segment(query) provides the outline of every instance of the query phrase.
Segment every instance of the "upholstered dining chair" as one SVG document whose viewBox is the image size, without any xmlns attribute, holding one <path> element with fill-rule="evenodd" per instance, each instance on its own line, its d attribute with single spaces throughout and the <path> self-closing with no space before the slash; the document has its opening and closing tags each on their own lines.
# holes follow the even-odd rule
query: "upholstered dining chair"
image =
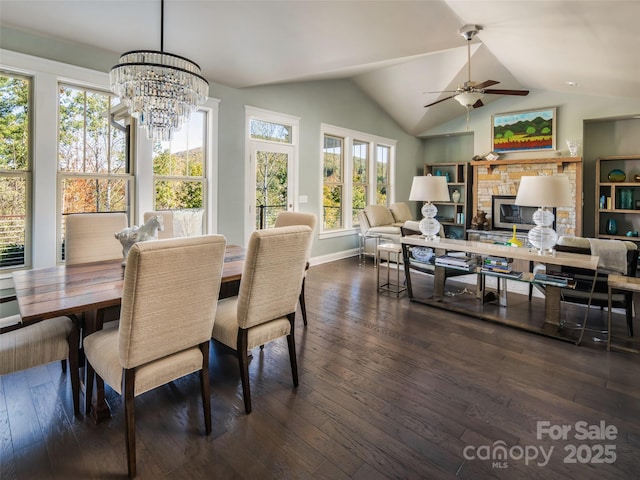
<svg viewBox="0 0 640 480">
<path fill-rule="evenodd" d="M 167 210 L 144 212 L 144 219 L 145 222 L 154 215 L 162 215 L 164 224 L 164 230 L 158 232 L 158 239 L 170 238 L 186 236 L 195 236 L 203 234 L 203 227 L 204 209 L 199 209 L 189 209 Z"/>
<path fill-rule="evenodd" d="M 317 219 L 316 214 L 299 212 L 283 211 L 278 214 L 275 221 L 275 227 L 280 227 L 296 225 L 308 225 L 314 232 Z M 307 272 L 309 268 L 309 259 L 308 257 L 305 269 L 305 274 L 302 281 L 302 285 L 299 300 L 304 325 L 307 326 L 307 318 L 305 298 L 305 284 Z"/>
<path fill-rule="evenodd" d="M 87 358 L 87 400 L 92 396 L 94 372 L 124 398 L 128 471 L 131 478 L 136 474 L 134 397 L 199 370 L 206 434 L 211 432 L 210 390 L 208 369 L 210 339 L 217 307 L 226 243 L 223 235 L 207 235 L 137 243 L 130 250 L 125 270 L 119 328 L 101 330 L 86 337 L 84 341 L 85 354 Z"/>
<path fill-rule="evenodd" d="M 45 320 L 29 325 L 24 325 L 14 300 L 4 296 L 2 305 L 0 321 L 0 375 L 12 373 L 61 360 L 63 372 L 67 370 L 66 360 L 68 360 L 73 399 L 74 413 L 79 415 L 79 362 L 78 358 L 79 344 L 79 334 L 77 326 L 69 317 L 64 316 Z"/>
<path fill-rule="evenodd" d="M 113 234 L 129 226 L 126 214 L 121 212 L 110 212 L 108 213 L 85 213 L 68 215 L 65 222 L 65 261 L 67 265 L 102 261 L 122 258 L 122 246 Z"/>
<path fill-rule="evenodd" d="M 68 215 L 65 221 L 65 263 L 69 265 L 119 259 L 123 258 L 121 242 L 113 235 L 128 226 L 128 219 L 125 213 L 119 212 L 106 212 L 104 213 L 81 213 Z M 113 322 L 119 318 L 119 307 L 111 307 L 103 310 L 103 322 Z M 83 315 L 82 327 L 86 326 L 88 315 L 97 315 L 94 310 Z"/>
<path fill-rule="evenodd" d="M 287 338 L 294 387 L 298 386 L 298 377 L 294 333 L 295 315 L 300 289 L 311 244 L 312 230 L 307 226 L 288 226 L 255 231 L 251 235 L 246 253 L 238 296 L 220 299 L 211 337 L 236 351 L 239 363 L 245 410 L 247 414 L 251 413 L 251 400 L 249 379 L 247 350 L 282 337 Z"/>
</svg>

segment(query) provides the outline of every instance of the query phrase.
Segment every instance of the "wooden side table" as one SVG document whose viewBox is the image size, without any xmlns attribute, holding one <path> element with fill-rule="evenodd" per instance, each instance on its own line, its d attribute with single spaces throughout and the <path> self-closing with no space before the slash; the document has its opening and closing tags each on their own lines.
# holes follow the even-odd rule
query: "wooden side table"
<svg viewBox="0 0 640 480">
<path fill-rule="evenodd" d="M 612 329 L 612 294 L 613 290 L 619 290 L 637 293 L 640 293 L 640 278 L 614 274 L 610 274 L 608 277 L 608 323 L 607 327 L 608 331 L 607 340 L 607 351 L 610 351 L 611 347 Z M 640 353 L 640 350 L 619 345 L 615 345 L 613 347 L 633 353 Z"/>
<path fill-rule="evenodd" d="M 398 298 L 400 294 L 408 288 L 400 283 L 400 276 L 402 252 L 402 248 L 401 244 L 385 243 L 377 246 L 378 267 L 377 276 L 377 291 L 387 291 L 395 294 Z M 380 278 L 381 262 L 386 259 L 386 282 L 381 285 Z M 391 283 L 390 274 L 391 267 L 390 265 L 393 260 L 396 264 L 396 278 L 395 283 Z"/>
</svg>

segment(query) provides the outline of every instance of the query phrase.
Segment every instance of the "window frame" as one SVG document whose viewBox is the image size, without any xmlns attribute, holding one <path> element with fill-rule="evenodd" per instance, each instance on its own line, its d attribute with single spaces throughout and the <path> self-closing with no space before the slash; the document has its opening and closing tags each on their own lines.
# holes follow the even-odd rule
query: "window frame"
<svg viewBox="0 0 640 480">
<path fill-rule="evenodd" d="M 58 112 L 56 126 L 56 133 L 58 139 L 56 153 L 56 213 L 56 259 L 57 263 L 64 263 L 63 245 L 64 233 L 63 186 L 66 179 L 88 179 L 125 181 L 127 185 L 126 196 L 126 206 L 124 212 L 127 216 L 129 225 L 133 224 L 134 218 L 133 214 L 136 210 L 136 190 L 135 161 L 133 155 L 133 146 L 135 142 L 131 133 L 132 119 L 121 104 L 115 104 L 110 112 L 115 115 L 122 115 L 125 120 L 125 125 L 127 129 L 125 136 L 126 160 L 125 173 L 60 171 L 60 117 L 59 113 L 60 103 L 60 88 L 67 87 L 82 90 L 86 93 L 95 93 L 117 98 L 111 91 L 60 79 L 58 83 L 58 94 L 56 101 Z M 113 212 L 120 212 L 120 210 L 109 210 Z"/>
<path fill-rule="evenodd" d="M 0 267 L 0 274 L 9 273 L 13 271 L 32 267 L 32 251 L 33 247 L 32 236 L 33 210 L 33 199 L 32 190 L 33 186 L 34 144 L 34 90 L 35 77 L 29 74 L 16 71 L 12 69 L 1 67 L 0 73 L 5 76 L 22 79 L 28 82 L 28 94 L 27 105 L 28 113 L 26 130 L 28 135 L 27 148 L 27 166 L 23 169 L 14 169 L 8 170 L 0 169 L 0 177 L 14 177 L 23 178 L 25 182 L 25 196 L 24 200 L 25 208 L 24 228 L 23 263 L 18 265 Z"/>
<path fill-rule="evenodd" d="M 256 165 L 251 153 L 261 146 L 267 149 L 273 148 L 279 152 L 285 152 L 291 156 L 291 160 L 288 175 L 291 204 L 294 212 L 298 210 L 299 200 L 298 196 L 299 188 L 299 174 L 300 122 L 300 117 L 278 112 L 245 105 L 245 160 L 247 167 L 245 171 L 245 207 L 244 230 L 244 240 L 247 244 L 251 235 L 256 229 L 255 224 L 256 213 L 255 194 Z M 253 138 L 251 132 L 251 120 L 255 120 L 277 124 L 291 126 L 291 139 L 290 143 Z"/>
<path fill-rule="evenodd" d="M 204 122 L 202 139 L 204 143 L 203 150 L 203 171 L 202 176 L 170 175 L 158 175 L 154 173 L 154 168 L 155 156 L 152 151 L 152 211 L 158 210 L 156 203 L 156 182 L 161 181 L 177 181 L 200 182 L 202 185 L 202 195 L 203 223 L 203 232 L 209 231 L 208 227 L 211 216 L 209 212 L 213 207 L 209 206 L 210 191 L 212 187 L 211 180 L 213 168 L 212 161 L 212 141 L 211 130 L 214 123 L 214 109 L 206 104 L 198 107 L 196 111 L 204 115 Z M 173 154 L 172 149 L 169 154 Z M 171 144 L 172 141 L 167 143 Z"/>
<path fill-rule="evenodd" d="M 10 178 L 13 177 L 24 179 L 25 187 L 24 210 L 24 228 L 23 263 L 16 265 L 0 267 L 0 274 L 9 273 L 13 271 L 31 267 L 32 257 L 32 246 L 33 198 L 32 190 L 33 186 L 33 147 L 34 143 L 33 138 L 34 86 L 35 80 L 33 76 L 6 68 L 0 68 L 0 73 L 5 76 L 20 79 L 28 82 L 27 91 L 27 125 L 26 129 L 28 138 L 27 141 L 27 163 L 24 169 L 14 169 L 8 170 L 0 169 L 0 177 Z"/>
<path fill-rule="evenodd" d="M 332 238 L 351 235 L 359 230 L 359 224 L 353 220 L 353 207 L 352 203 L 353 185 L 353 142 L 368 143 L 368 163 L 367 196 L 365 205 L 376 204 L 376 195 L 378 186 L 376 171 L 378 146 L 389 147 L 389 163 L 387 201 L 387 205 L 393 204 L 395 197 L 395 178 L 396 140 L 328 124 L 322 123 L 320 130 L 320 141 L 319 210 L 318 214 L 320 231 L 319 239 Z M 323 192 L 324 182 L 324 141 L 326 135 L 343 139 L 343 192 L 342 207 L 343 225 L 341 229 L 324 230 Z"/>
</svg>

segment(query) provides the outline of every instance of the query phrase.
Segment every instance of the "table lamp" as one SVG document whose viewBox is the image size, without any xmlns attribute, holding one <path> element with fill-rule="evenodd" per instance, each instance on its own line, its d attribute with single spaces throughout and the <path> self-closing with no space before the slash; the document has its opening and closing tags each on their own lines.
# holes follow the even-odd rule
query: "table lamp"
<svg viewBox="0 0 640 480">
<path fill-rule="evenodd" d="M 539 207 L 532 218 L 536 226 L 529 230 L 528 237 L 530 243 L 537 248 L 540 255 L 551 252 L 559 237 L 551 226 L 554 220 L 554 214 L 546 207 L 560 207 L 572 205 L 571 189 L 568 177 L 564 175 L 556 175 L 550 176 L 542 175 L 540 176 L 522 176 L 515 201 L 515 205 Z"/>
<path fill-rule="evenodd" d="M 409 200 L 426 202 L 422 207 L 421 212 L 424 218 L 420 222 L 419 227 L 422 234 L 429 240 L 434 240 L 439 239 L 439 234 L 441 226 L 436 217 L 438 211 L 436 206 L 431 202 L 450 202 L 450 194 L 445 176 L 433 176 L 429 174 L 425 176 L 415 176 L 413 179 Z"/>
</svg>

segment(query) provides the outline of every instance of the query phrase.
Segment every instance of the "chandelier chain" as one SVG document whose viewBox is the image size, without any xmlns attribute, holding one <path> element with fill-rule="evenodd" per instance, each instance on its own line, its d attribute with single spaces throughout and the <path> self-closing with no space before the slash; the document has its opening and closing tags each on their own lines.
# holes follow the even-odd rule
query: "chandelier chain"
<svg viewBox="0 0 640 480">
<path fill-rule="evenodd" d="M 148 137 L 155 141 L 170 141 L 174 132 L 180 129 L 189 119 L 192 112 L 201 104 L 205 102 L 208 95 L 209 83 L 202 75 L 198 64 L 182 56 L 164 52 L 164 0 L 161 0 L 160 51 L 146 50 L 134 50 L 122 54 L 117 65 L 110 70 L 111 89 L 127 107 L 130 114 L 139 121 L 140 125 L 146 129 Z"/>
</svg>

